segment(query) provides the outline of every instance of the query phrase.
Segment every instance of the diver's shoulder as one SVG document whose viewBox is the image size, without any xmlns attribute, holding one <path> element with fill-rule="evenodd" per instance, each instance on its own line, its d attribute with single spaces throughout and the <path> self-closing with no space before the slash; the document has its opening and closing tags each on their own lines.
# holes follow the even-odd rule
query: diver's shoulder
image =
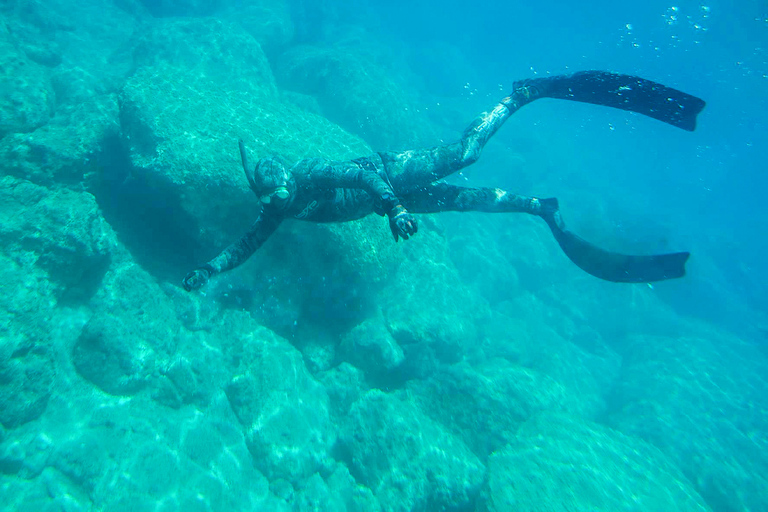
<svg viewBox="0 0 768 512">
<path fill-rule="evenodd" d="M 291 172 L 311 171 L 309 170 L 325 167 L 332 165 L 337 162 L 324 158 L 315 157 L 309 158 L 302 159 L 296 162 L 291 168 Z"/>
</svg>

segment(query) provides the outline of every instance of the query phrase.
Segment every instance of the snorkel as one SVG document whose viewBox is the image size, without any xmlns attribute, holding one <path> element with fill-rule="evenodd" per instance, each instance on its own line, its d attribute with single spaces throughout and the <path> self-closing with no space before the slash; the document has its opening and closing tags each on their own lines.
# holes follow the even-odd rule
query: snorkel
<svg viewBox="0 0 768 512">
<path fill-rule="evenodd" d="M 242 161 L 246 176 L 251 189 L 258 196 L 262 206 L 267 206 L 281 210 L 291 205 L 296 187 L 294 179 L 284 163 L 279 157 L 275 156 L 260 159 L 253 167 L 249 165 L 243 141 L 239 141 Z"/>
</svg>

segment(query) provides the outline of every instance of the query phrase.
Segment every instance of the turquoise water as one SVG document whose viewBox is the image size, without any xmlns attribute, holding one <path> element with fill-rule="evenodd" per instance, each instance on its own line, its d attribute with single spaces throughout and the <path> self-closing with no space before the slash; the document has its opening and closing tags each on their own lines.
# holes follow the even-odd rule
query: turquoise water
<svg viewBox="0 0 768 512">
<path fill-rule="evenodd" d="M 260 511 L 768 511 L 768 319 L 766 315 L 766 214 L 763 206 L 768 72 L 768 10 L 764 2 L 525 3 L 176 0 L 7 0 L 0 5 L 0 346 L 0 504 L 4 510 L 55 511 L 255 510 Z M 244 138 L 254 158 L 277 154 L 291 162 L 315 156 L 340 160 L 455 141 L 477 113 L 494 107 L 516 80 L 598 68 L 645 77 L 707 100 L 696 131 L 688 132 L 624 111 L 571 102 L 541 99 L 513 116 L 487 145 L 479 162 L 448 180 L 457 185 L 499 187 L 518 194 L 558 197 L 569 229 L 606 249 L 629 253 L 692 251 L 686 278 L 658 283 L 620 284 L 596 280 L 569 262 L 542 221 L 522 214 L 448 213 L 418 216 L 420 231 L 410 240 L 393 244 L 386 220 L 374 215 L 345 225 L 286 222 L 248 262 L 191 293 L 180 287 L 186 273 L 217 255 L 255 220 L 259 206 L 243 175 L 236 140 Z"/>
</svg>

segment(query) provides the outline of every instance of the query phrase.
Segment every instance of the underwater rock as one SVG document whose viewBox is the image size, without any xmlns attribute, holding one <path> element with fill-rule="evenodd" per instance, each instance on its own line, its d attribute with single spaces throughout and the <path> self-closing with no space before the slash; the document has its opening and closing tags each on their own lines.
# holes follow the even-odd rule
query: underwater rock
<svg viewBox="0 0 768 512">
<path fill-rule="evenodd" d="M 656 446 L 681 468 L 714 510 L 768 510 L 768 477 L 765 469 L 768 465 L 765 434 L 768 430 L 768 399 L 764 390 L 768 387 L 765 371 L 768 361 L 755 344 L 718 331 L 710 326 L 690 323 L 675 337 L 645 335 L 629 337 L 620 348 L 624 361 L 621 377 L 614 388 L 608 419 L 610 425 L 626 433 L 642 438 Z"/>
<path fill-rule="evenodd" d="M 342 511 L 346 510 L 346 505 L 342 499 L 330 488 L 319 474 L 315 474 L 303 481 L 299 487 L 293 501 L 293 510 L 304 512 L 322 512 L 330 510 L 337 511 Z"/>
<path fill-rule="evenodd" d="M 328 452 L 336 439 L 329 417 L 329 402 L 327 392 L 309 373 L 298 350 L 266 329 L 254 329 L 238 354 L 239 365 L 236 375 L 225 388 L 231 406 L 243 428 L 248 448 L 253 458 L 254 465 L 270 479 L 283 478 L 293 483 L 309 476 L 327 466 L 331 460 Z"/>
<path fill-rule="evenodd" d="M 387 329 L 383 317 L 379 315 L 367 319 L 356 326 L 343 337 L 339 350 L 339 356 L 344 360 L 348 361 L 371 376 L 382 376 L 397 368 L 404 360 L 403 351 Z"/>
<path fill-rule="evenodd" d="M 282 54 L 277 62 L 275 71 L 283 87 L 315 96 L 329 119 L 362 138 L 378 151 L 437 144 L 439 139 L 426 118 L 418 112 L 414 101 L 392 76 L 397 74 L 395 69 L 389 70 L 374 58 L 359 51 L 362 44 L 359 39 L 353 37 L 351 41 L 330 46 L 314 46 L 306 45 L 294 46 Z"/>
<path fill-rule="evenodd" d="M 11 133 L 28 133 L 45 124 L 53 113 L 55 97 L 47 69 L 28 59 L 24 53 L 19 51 L 5 23 L 1 23 L 0 28 L 0 84 L 0 90 L 4 91 L 0 98 L 0 139 Z"/>
<path fill-rule="evenodd" d="M 90 498 L 93 508 L 103 510 L 156 510 L 158 502 L 173 510 L 257 510 L 269 500 L 268 481 L 254 469 L 239 429 L 217 411 L 209 411 L 215 419 L 194 409 L 170 411 L 142 398 L 104 404 L 84 416 L 82 425 L 77 431 L 63 430 L 62 441 L 56 443 L 47 465 L 56 472 L 46 471 L 52 482 L 70 482 Z M 120 485 L 116 487 L 113 480 L 120 474 Z"/>
<path fill-rule="evenodd" d="M 578 409 L 569 411 L 586 418 L 594 419 L 606 410 L 605 397 L 615 381 L 620 370 L 621 362 L 619 355 L 603 344 L 600 338 L 588 330 L 575 328 L 573 320 L 568 315 L 559 314 L 558 310 L 542 303 L 536 295 L 522 292 L 513 300 L 500 303 L 488 322 L 483 325 L 486 341 L 481 352 L 487 357 L 503 357 L 519 365 L 550 377 L 560 385 L 569 396 L 578 397 Z M 596 336 L 594 340 L 583 340 L 591 335 Z"/>
<path fill-rule="evenodd" d="M 237 0 L 228 0 L 222 10 L 220 16 L 225 19 L 238 23 L 259 42 L 266 52 L 271 53 L 276 51 L 288 44 L 294 38 L 294 26 L 291 14 L 291 2 L 284 0 L 257 0 L 244 3 Z"/>
<path fill-rule="evenodd" d="M 371 488 L 382 505 L 383 510 L 394 511 L 462 510 L 471 508 L 484 478 L 484 466 L 463 443 L 425 415 L 412 404 L 377 390 L 371 390 L 353 405 L 340 436 L 340 440 L 351 461 L 351 467 L 362 483 Z"/>
<path fill-rule="evenodd" d="M 163 73 L 165 67 L 174 68 L 186 75 L 205 77 L 222 85 L 223 94 L 234 90 L 252 92 L 258 90 L 269 95 L 275 95 L 277 91 L 269 63 L 258 42 L 242 28 L 235 24 L 215 18 L 170 18 L 156 21 L 150 25 L 150 29 L 142 33 L 134 49 L 133 56 L 133 69 L 149 67 L 156 73 Z M 155 100 L 166 103 L 171 100 L 170 108 L 174 111 L 178 110 L 184 99 L 163 95 Z M 202 105 L 198 103 L 183 106 L 191 110 L 199 109 Z M 191 86 L 194 80 L 183 80 L 180 86 Z M 233 115 L 229 113 L 220 122 Z M 203 115 L 198 111 L 195 115 Z"/>
<path fill-rule="evenodd" d="M 391 284 L 383 291 L 380 302 L 387 329 L 403 351 L 406 360 L 400 365 L 399 373 L 404 377 L 425 377 L 440 363 L 454 363 L 476 350 L 480 343 L 480 326 L 490 313 L 487 303 L 461 281 L 446 254 L 447 246 L 437 232 L 424 229 L 403 247 L 405 255 Z"/>
<path fill-rule="evenodd" d="M 156 377 L 156 373 L 176 350 L 180 328 L 172 305 L 148 273 L 132 261 L 126 261 L 111 268 L 104 277 L 102 285 L 90 303 L 95 313 L 84 328 L 73 349 L 72 362 L 80 375 L 108 393 L 118 395 L 128 395 L 137 393 Z"/>
<path fill-rule="evenodd" d="M 153 17 L 182 17 L 211 16 L 215 14 L 222 4 L 222 0 L 139 0 Z"/>
<path fill-rule="evenodd" d="M 582 397 L 551 377 L 534 370 L 513 364 L 503 359 L 494 359 L 489 361 L 472 365 L 464 362 L 440 369 L 426 381 L 415 380 L 408 383 L 408 393 L 426 414 L 458 436 L 484 461 L 493 451 L 501 448 L 514 439 L 517 428 L 532 416 L 543 411 L 559 411 L 583 415 L 589 408 Z"/>
<path fill-rule="evenodd" d="M 346 415 L 353 403 L 358 400 L 363 393 L 369 389 L 362 372 L 357 368 L 346 362 L 342 362 L 341 364 L 324 372 L 320 372 L 317 376 L 318 381 L 325 387 L 329 397 L 330 411 L 335 424 Z"/>
<path fill-rule="evenodd" d="M 50 512 L 58 512 L 62 510 L 67 510 L 75 512 L 84 512 L 92 510 L 90 501 L 86 493 L 78 489 L 76 485 L 63 479 L 48 478 L 29 480 L 18 478 L 3 478 L 0 482 L 0 494 L 3 499 L 3 506 L 6 510 L 21 511 Z"/>
<path fill-rule="evenodd" d="M 254 85 L 249 92 L 232 90 L 228 84 L 189 74 L 185 69 L 163 65 L 156 67 L 143 67 L 127 82 L 120 99 L 120 116 L 123 140 L 133 166 L 130 176 L 163 197 L 169 213 L 187 219 L 177 226 L 179 232 L 198 240 L 215 240 L 220 247 L 243 233 L 258 213 L 258 204 L 245 179 L 236 141 L 242 136 L 254 159 L 276 153 L 291 161 L 307 156 L 350 158 L 371 152 L 363 143 L 322 118 L 282 102 L 268 90 Z"/>
<path fill-rule="evenodd" d="M 48 344 L 38 340 L 10 337 L 3 333 L 0 349 L 0 424 L 9 429 L 17 427 L 40 417 L 45 410 L 52 391 L 56 367 Z"/>
<path fill-rule="evenodd" d="M 346 507 L 346 512 L 380 512 L 382 507 L 370 489 L 357 483 L 355 479 L 350 473 L 349 469 L 344 465 L 339 463 L 334 471 L 326 480 L 328 486 L 336 496 L 340 497 Z"/>
<path fill-rule="evenodd" d="M 107 269 L 112 255 L 118 243 L 114 232 L 102 216 L 93 196 L 86 192 L 76 192 L 66 189 L 51 191 L 31 183 L 8 176 L 0 178 L 0 240 L 6 253 L 27 260 L 33 260 L 35 265 L 44 270 L 56 285 L 58 299 L 84 302 L 94 293 Z"/>
<path fill-rule="evenodd" d="M 656 448 L 640 440 L 596 424 L 582 421 L 566 415 L 545 413 L 528 420 L 517 432 L 516 439 L 503 449 L 491 455 L 488 462 L 488 481 L 478 508 L 478 512 L 505 511 L 566 511 L 579 510 L 602 511 L 670 510 L 707 512 L 709 508 L 677 468 Z"/>
<path fill-rule="evenodd" d="M 60 108 L 48 123 L 29 134 L 10 134 L 0 140 L 0 158 L 5 162 L 5 171 L 14 176 L 47 186 L 55 186 L 59 184 L 72 185 L 77 188 L 87 185 L 88 179 L 100 172 L 98 164 L 106 149 L 104 141 L 116 136 L 119 126 L 117 97 L 113 94 L 93 96 L 73 107 Z M 108 167 L 112 162 L 104 162 Z"/>
<path fill-rule="evenodd" d="M 74 2 L 67 0 L 30 0 L 22 2 L 13 2 L 5 21 L 20 49 L 32 60 L 51 69 L 53 76 L 71 77 L 74 82 L 72 88 L 81 92 L 75 97 L 65 93 L 60 97 L 56 95 L 56 111 L 65 106 L 74 107 L 83 101 L 88 101 L 88 90 L 93 97 L 103 93 L 116 92 L 129 69 L 130 61 L 126 54 L 138 23 L 146 16 L 142 13 L 120 8 L 114 1 Z"/>
</svg>

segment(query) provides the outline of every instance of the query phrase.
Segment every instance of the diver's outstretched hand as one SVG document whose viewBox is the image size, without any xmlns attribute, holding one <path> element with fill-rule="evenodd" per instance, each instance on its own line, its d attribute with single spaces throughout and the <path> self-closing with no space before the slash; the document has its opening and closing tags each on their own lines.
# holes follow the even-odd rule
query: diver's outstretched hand
<svg viewBox="0 0 768 512">
<path fill-rule="evenodd" d="M 387 214 L 389 221 L 390 229 L 394 237 L 396 243 L 401 236 L 405 241 L 419 230 L 415 217 L 408 212 L 402 205 L 397 205 L 390 210 Z"/>
<path fill-rule="evenodd" d="M 208 281 L 213 273 L 213 269 L 209 264 L 196 269 L 186 275 L 182 282 L 183 287 L 186 291 L 190 291 L 198 289 L 205 285 Z"/>
</svg>

